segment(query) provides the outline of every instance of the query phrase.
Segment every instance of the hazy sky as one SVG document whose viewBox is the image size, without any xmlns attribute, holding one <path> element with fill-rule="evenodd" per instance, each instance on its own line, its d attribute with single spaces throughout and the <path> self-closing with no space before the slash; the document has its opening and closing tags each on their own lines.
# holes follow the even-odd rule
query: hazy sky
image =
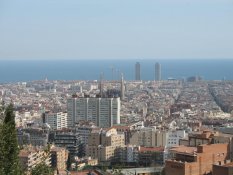
<svg viewBox="0 0 233 175">
<path fill-rule="evenodd" d="M 105 59 L 128 58 L 217 58 L 233 58 L 233 0 L 0 0 L 0 59 L 86 59 L 101 58 Z"/>
</svg>

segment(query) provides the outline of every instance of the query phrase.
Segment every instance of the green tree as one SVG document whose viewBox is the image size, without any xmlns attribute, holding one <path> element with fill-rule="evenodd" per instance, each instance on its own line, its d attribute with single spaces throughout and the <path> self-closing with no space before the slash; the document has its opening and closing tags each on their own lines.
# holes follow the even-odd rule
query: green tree
<svg viewBox="0 0 233 175">
<path fill-rule="evenodd" d="M 46 161 L 49 159 L 51 150 L 51 146 L 49 143 L 46 148 L 44 150 L 44 154 L 40 163 L 38 164 L 33 168 L 32 167 L 31 174 L 32 175 L 53 175 L 54 173 L 53 167 L 52 169 L 49 165 L 46 164 Z"/>
<path fill-rule="evenodd" d="M 23 174 L 20 165 L 18 156 L 19 152 L 19 148 L 18 146 L 16 130 L 15 125 L 15 117 L 13 109 L 13 105 L 12 104 L 6 107 L 2 105 L 0 110 L 1 118 L 3 119 L 0 125 L 0 170 L 0 174 L 5 175 L 19 175 Z"/>
<path fill-rule="evenodd" d="M 54 173 L 53 169 L 47 165 L 43 162 L 39 164 L 34 167 L 31 171 L 31 175 L 53 175 Z"/>
</svg>

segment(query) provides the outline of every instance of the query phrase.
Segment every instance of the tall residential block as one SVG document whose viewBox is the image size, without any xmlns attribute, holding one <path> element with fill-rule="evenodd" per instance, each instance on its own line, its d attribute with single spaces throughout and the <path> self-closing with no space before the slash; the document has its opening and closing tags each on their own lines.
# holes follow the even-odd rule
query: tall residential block
<svg viewBox="0 0 233 175">
<path fill-rule="evenodd" d="M 140 64 L 138 61 L 135 65 L 135 80 L 141 80 L 141 73 Z"/>
<path fill-rule="evenodd" d="M 68 120 L 67 118 L 68 127 L 72 127 L 77 123 L 80 121 L 89 121 L 93 122 L 96 126 L 107 128 L 105 127 L 110 127 L 115 124 L 120 124 L 120 98 L 81 98 L 73 97 L 67 100 L 67 104 Z"/>
<path fill-rule="evenodd" d="M 45 113 L 45 123 L 47 123 L 51 128 L 51 129 L 55 130 L 59 129 L 58 130 L 63 128 L 67 128 L 67 113 L 60 112 L 58 113 Z"/>
<path fill-rule="evenodd" d="M 155 79 L 156 81 L 160 81 L 161 79 L 161 64 L 157 63 L 155 65 Z"/>
</svg>

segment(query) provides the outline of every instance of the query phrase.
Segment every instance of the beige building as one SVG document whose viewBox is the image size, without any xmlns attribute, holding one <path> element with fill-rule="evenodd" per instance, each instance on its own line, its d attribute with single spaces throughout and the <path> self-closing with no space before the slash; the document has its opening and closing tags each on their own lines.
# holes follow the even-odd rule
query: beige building
<svg viewBox="0 0 233 175">
<path fill-rule="evenodd" d="M 117 147 L 122 147 L 126 144 L 125 143 L 124 133 L 118 133 L 116 129 L 115 128 L 111 128 L 109 129 L 104 130 L 100 129 L 93 129 L 88 140 L 87 153 L 88 156 L 98 159 L 100 161 L 107 161 L 111 160 L 114 156 L 114 153 Z"/>
<path fill-rule="evenodd" d="M 68 150 L 64 148 L 60 147 L 55 147 L 55 146 L 51 148 L 51 163 L 52 167 L 60 171 L 62 171 L 66 170 L 66 163 L 68 159 Z"/>
<path fill-rule="evenodd" d="M 168 133 L 165 131 L 158 131 L 154 128 L 144 128 L 132 134 L 132 137 L 130 139 L 130 144 L 132 145 L 136 145 L 148 147 L 157 147 L 166 146 L 168 138 Z"/>
<path fill-rule="evenodd" d="M 38 147 L 28 146 L 21 150 L 20 151 L 19 156 L 20 162 L 22 166 L 23 170 L 28 171 L 29 171 L 33 168 L 40 163 L 44 161 L 46 164 L 50 166 L 51 162 L 50 157 L 50 155 L 45 152 L 44 149 Z"/>
</svg>

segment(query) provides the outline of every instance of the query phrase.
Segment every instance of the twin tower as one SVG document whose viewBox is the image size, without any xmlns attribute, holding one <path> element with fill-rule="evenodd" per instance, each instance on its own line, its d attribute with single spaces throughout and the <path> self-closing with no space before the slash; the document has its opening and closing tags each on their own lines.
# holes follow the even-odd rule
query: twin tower
<svg viewBox="0 0 233 175">
<path fill-rule="evenodd" d="M 154 73 L 155 76 L 154 77 L 155 79 L 153 80 L 158 81 L 162 80 L 161 79 L 161 64 L 157 63 L 155 63 L 155 68 L 154 66 L 155 70 L 154 68 L 155 72 L 154 71 L 155 75 Z M 141 67 L 139 62 L 138 61 L 135 65 L 135 80 L 140 81 L 141 79 Z"/>
</svg>

